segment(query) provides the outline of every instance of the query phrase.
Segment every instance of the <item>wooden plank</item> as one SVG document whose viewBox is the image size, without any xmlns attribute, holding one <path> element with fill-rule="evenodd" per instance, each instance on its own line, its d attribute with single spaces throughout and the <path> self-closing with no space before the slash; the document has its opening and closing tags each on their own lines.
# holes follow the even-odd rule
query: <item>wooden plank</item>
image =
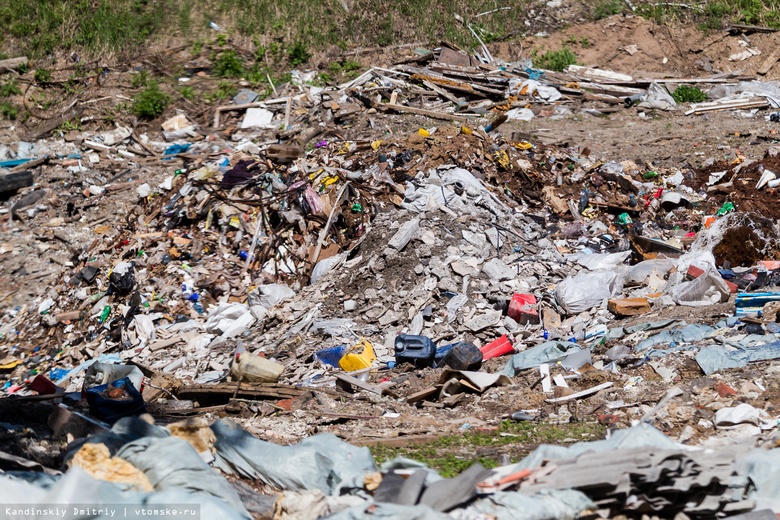
<svg viewBox="0 0 780 520">
<path fill-rule="evenodd" d="M 763 33 L 770 33 L 777 32 L 777 29 L 769 28 L 771 27 L 740 24 L 730 24 L 728 30 L 731 32 L 739 32 L 752 33 L 756 32 Z"/>
<path fill-rule="evenodd" d="M 406 113 L 430 117 L 436 119 L 458 121 L 462 122 L 469 121 L 469 118 L 464 115 L 459 115 L 416 108 L 393 104 L 394 105 L 389 104 L 385 105 L 379 105 L 382 109 L 395 111 L 401 113 Z"/>
<path fill-rule="evenodd" d="M 780 47 L 776 46 L 772 53 L 768 56 L 756 72 L 760 75 L 766 75 L 780 58 Z"/>
<path fill-rule="evenodd" d="M 0 71 L 16 70 L 22 66 L 28 64 L 28 57 L 17 57 L 8 59 L 0 60 Z"/>
<path fill-rule="evenodd" d="M 406 401 L 409 404 L 413 404 L 433 396 L 437 394 L 441 390 L 441 385 L 435 385 L 407 396 Z"/>
<path fill-rule="evenodd" d="M 556 403 L 563 402 L 579 398 L 588 396 L 610 387 L 615 383 L 611 382 L 607 382 L 594 387 L 568 395 L 559 398 L 547 399 L 546 402 L 551 403 Z"/>
<path fill-rule="evenodd" d="M 318 387 L 299 387 L 277 383 L 249 384 L 245 382 L 242 383 L 237 395 L 260 398 L 264 397 L 269 398 L 291 398 L 298 397 L 309 391 L 323 393 L 335 396 L 345 395 L 336 390 L 327 389 Z M 189 385 L 180 387 L 177 392 L 177 396 L 181 398 L 195 398 L 199 395 L 204 396 L 210 395 L 232 397 L 236 389 L 235 383 L 219 383 L 217 384 Z"/>
<path fill-rule="evenodd" d="M 384 389 L 380 387 L 363 382 L 356 378 L 346 374 L 338 372 L 334 372 L 333 375 L 336 379 L 344 382 L 348 384 L 379 395 L 383 395 Z"/>
</svg>

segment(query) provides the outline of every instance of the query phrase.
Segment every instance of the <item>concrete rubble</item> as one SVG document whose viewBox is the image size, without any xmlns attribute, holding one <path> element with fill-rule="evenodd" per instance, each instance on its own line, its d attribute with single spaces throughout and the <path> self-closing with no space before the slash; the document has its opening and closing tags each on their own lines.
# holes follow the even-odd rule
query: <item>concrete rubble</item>
<svg viewBox="0 0 780 520">
<path fill-rule="evenodd" d="M 3 219 L 0 338 L 1 497 L 37 505 L 68 492 L 75 503 L 199 504 L 201 513 L 220 518 L 512 518 L 521 508 L 534 518 L 637 516 L 719 518 L 780 511 L 777 497 L 779 389 L 774 377 L 780 367 L 780 268 L 774 171 L 780 171 L 780 148 L 772 147 L 761 157 L 706 158 L 702 164 L 664 167 L 607 157 L 516 128 L 529 106 L 571 111 L 561 99 L 595 110 L 626 104 L 673 111 L 676 104 L 663 85 L 595 69 L 572 67 L 566 73 L 541 72 L 520 61 L 498 68 L 450 66 L 440 48 L 426 60 L 389 69 L 373 68 L 347 84 L 325 89 L 294 81 L 272 99 L 219 107 L 209 128 L 180 113 L 141 135 L 126 127 L 67 138 L 55 135 L 9 146 Z M 377 465 L 366 445 L 480 429 L 493 437 L 511 421 L 545 424 L 589 423 L 604 426 L 603 439 L 567 439 L 558 446 L 523 447 L 524 455 L 487 469 L 478 463 L 449 479 L 415 461 L 396 459 Z M 724 107 L 770 106 L 775 87 L 727 74 L 720 82 Z M 404 130 L 366 132 L 391 123 L 407 124 Z M 715 106 L 692 105 L 692 114 Z"/>
</svg>

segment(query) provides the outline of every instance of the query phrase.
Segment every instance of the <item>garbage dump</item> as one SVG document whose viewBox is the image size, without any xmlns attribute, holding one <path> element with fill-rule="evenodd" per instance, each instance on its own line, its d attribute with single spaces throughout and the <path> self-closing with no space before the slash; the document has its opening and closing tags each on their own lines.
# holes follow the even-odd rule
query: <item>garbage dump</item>
<svg viewBox="0 0 780 520">
<path fill-rule="evenodd" d="M 249 90 L 206 116 L 179 112 L 144 133 L 118 124 L 113 130 L 43 133 L 9 147 L 13 157 L 1 163 L 3 254 L 0 330 L 1 496 L 19 518 L 38 518 L 40 507 L 92 503 L 100 512 L 71 514 L 75 518 L 110 518 L 118 506 L 235 519 L 498 518 L 572 519 L 577 517 L 762 518 L 780 512 L 777 488 L 778 385 L 775 380 L 780 354 L 780 233 L 777 195 L 780 147 L 770 146 L 759 156 L 715 156 L 674 166 L 606 156 L 523 125 L 536 118 L 619 110 L 678 111 L 670 86 L 680 82 L 712 87 L 713 102 L 689 105 L 685 114 L 775 107 L 777 85 L 736 74 L 650 80 L 578 65 L 561 72 L 538 70 L 526 61 L 488 64 L 446 45 L 393 68 L 373 67 L 341 86 L 315 87 L 299 72 L 269 100 Z M 461 437 L 488 447 L 456 459 L 457 472 L 398 456 L 397 448 L 440 442 L 445 449 Z M 524 434 L 550 426 L 550 438 L 525 442 Z"/>
</svg>

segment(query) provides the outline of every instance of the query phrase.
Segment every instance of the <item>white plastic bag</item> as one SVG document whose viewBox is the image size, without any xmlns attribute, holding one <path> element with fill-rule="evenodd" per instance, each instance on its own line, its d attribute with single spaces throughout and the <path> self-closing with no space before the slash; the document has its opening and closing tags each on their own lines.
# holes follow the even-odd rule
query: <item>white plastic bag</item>
<svg viewBox="0 0 780 520">
<path fill-rule="evenodd" d="M 684 282 L 671 289 L 670 295 L 677 304 L 688 306 L 704 306 L 727 301 L 730 296 L 730 289 L 715 268 L 709 268 L 705 273 L 692 281 Z"/>
<path fill-rule="evenodd" d="M 570 315 L 578 314 L 589 310 L 599 305 L 605 300 L 621 293 L 623 286 L 623 279 L 620 273 L 613 271 L 588 272 L 584 271 L 573 277 L 568 277 L 558 284 L 555 291 L 555 298 L 559 305 Z"/>
</svg>

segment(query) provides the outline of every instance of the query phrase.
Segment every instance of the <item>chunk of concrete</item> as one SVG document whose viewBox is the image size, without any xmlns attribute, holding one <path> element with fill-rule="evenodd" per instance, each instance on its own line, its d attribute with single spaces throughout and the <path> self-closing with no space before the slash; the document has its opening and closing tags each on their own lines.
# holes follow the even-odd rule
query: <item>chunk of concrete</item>
<svg viewBox="0 0 780 520">
<path fill-rule="evenodd" d="M 402 251 L 411 240 L 415 234 L 419 230 L 420 218 L 415 218 L 403 224 L 393 236 L 388 243 L 388 246 L 398 251 Z"/>
</svg>

